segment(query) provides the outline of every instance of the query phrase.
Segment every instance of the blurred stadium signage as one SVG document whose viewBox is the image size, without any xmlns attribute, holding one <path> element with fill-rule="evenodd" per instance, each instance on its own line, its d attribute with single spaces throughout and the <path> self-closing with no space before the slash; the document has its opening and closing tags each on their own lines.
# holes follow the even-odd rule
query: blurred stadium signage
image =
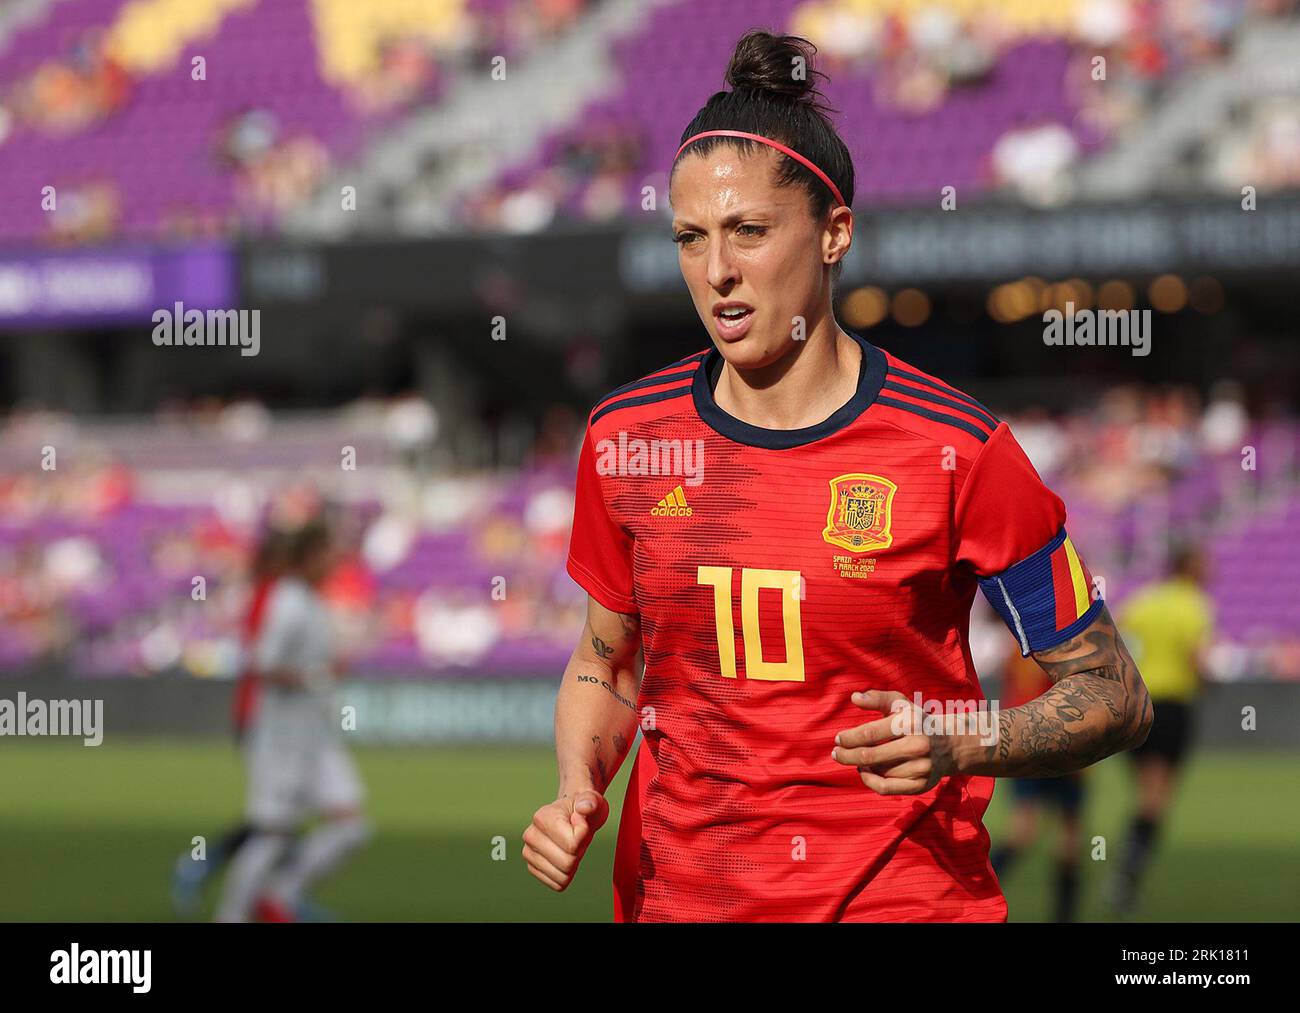
<svg viewBox="0 0 1300 1013">
<path fill-rule="evenodd" d="M 1230 195 L 1216 202 L 1114 204 L 1045 210 L 990 205 L 950 212 L 935 209 L 859 210 L 854 244 L 845 264 L 844 283 L 936 283 L 1008 279 L 1028 274 L 1052 276 L 1156 272 L 1190 269 L 1218 272 L 1283 270 L 1300 266 L 1300 197 L 1269 197 L 1268 214 L 1244 211 Z M 632 291 L 646 294 L 679 289 L 681 282 L 676 250 L 658 230 L 629 232 L 622 241 L 618 261 L 623 284 Z"/>
<path fill-rule="evenodd" d="M 1300 200 L 1279 201 L 1266 215 L 1243 211 L 1236 201 L 1229 199 L 1219 203 L 1076 206 L 1048 212 L 1028 211 L 1022 208 L 979 208 L 958 213 L 888 213 L 870 216 L 856 260 L 845 268 L 845 281 L 934 281 L 988 280 L 1030 274 L 1054 276 L 1198 269 L 1217 272 L 1282 269 L 1300 264 Z"/>
<path fill-rule="evenodd" d="M 585 303 L 598 302 L 602 291 L 617 295 L 616 255 L 622 230 L 581 230 L 575 233 L 558 231 L 529 236 L 485 237 L 451 236 L 426 240 L 374 240 L 321 245 L 261 243 L 247 245 L 240 253 L 240 278 L 244 301 L 254 304 L 354 304 L 360 302 L 438 312 L 466 311 L 480 306 L 503 312 L 526 301 L 551 299 L 570 322 Z"/>
<path fill-rule="evenodd" d="M 526 682 L 472 681 L 352 682 L 338 692 L 339 705 L 356 707 L 356 727 L 348 738 L 371 743 L 410 744 L 494 741 L 545 742 L 552 741 L 557 679 Z"/>
<path fill-rule="evenodd" d="M 553 743 L 554 704 L 560 680 L 559 671 L 509 678 L 467 675 L 457 678 L 435 678 L 413 672 L 408 679 L 357 679 L 344 683 L 335 694 L 339 707 L 355 707 L 355 728 L 349 719 L 346 741 L 377 745 L 427 745 L 481 743 Z M 5 695 L 13 699 L 20 691 L 30 698 L 103 700 L 103 720 L 95 720 L 106 742 L 148 737 L 229 739 L 232 680 L 167 677 L 142 678 L 137 676 L 74 678 L 56 669 L 7 678 Z M 1264 749 L 1295 748 L 1300 720 L 1300 683 L 1279 681 L 1265 675 L 1233 682 L 1208 683 L 1199 705 L 1198 739 L 1206 749 Z M 1242 736 L 1240 721 L 1245 705 L 1270 716 L 1255 732 Z"/>
<path fill-rule="evenodd" d="M 172 250 L 112 249 L 58 253 L 0 254 L 0 326 L 61 325 L 74 324 L 148 322 L 156 308 L 181 302 L 202 310 L 230 305 L 234 299 L 235 264 L 230 250 L 222 245 Z"/>
<path fill-rule="evenodd" d="M 1028 275 L 1071 276 L 1199 270 L 1216 273 L 1284 271 L 1300 267 L 1300 197 L 1267 197 L 1267 213 L 1244 211 L 1229 195 L 1221 201 L 1149 202 L 1032 210 L 1022 206 L 986 205 L 950 212 L 916 207 L 860 211 L 853 249 L 845 265 L 844 283 L 980 283 Z M 540 327 L 554 315 L 559 331 L 599 324 L 626 307 L 622 300 L 634 296 L 683 296 L 676 250 L 661 222 L 653 228 L 618 226 L 559 229 L 536 235 L 384 241 L 317 245 L 254 244 L 240 253 L 241 298 L 251 305 L 353 306 L 367 304 L 432 312 L 473 312 L 484 307 L 529 308 L 531 326 Z"/>
</svg>

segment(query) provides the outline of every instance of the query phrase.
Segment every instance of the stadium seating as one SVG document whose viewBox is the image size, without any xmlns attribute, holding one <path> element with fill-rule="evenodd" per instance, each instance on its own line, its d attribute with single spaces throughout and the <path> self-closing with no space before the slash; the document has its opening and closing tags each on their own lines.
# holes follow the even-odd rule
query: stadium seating
<svg viewBox="0 0 1300 1013">
<path fill-rule="evenodd" d="M 435 102 L 460 62 L 479 52 L 514 52 L 530 41 L 512 31 L 493 0 L 107 0 L 67 0 L 49 4 L 44 16 L 19 25 L 0 46 L 0 240 L 82 242 L 118 238 L 162 239 L 231 234 L 267 228 L 317 186 L 330 165 L 346 159 L 414 102 Z M 40 205 L 44 186 L 55 186 L 62 214 L 52 214 Z M 203 78 L 196 81 L 195 57 L 204 58 Z"/>
<path fill-rule="evenodd" d="M 433 107 L 467 68 L 480 75 L 493 55 L 544 57 L 547 37 L 583 16 L 583 1 L 517 5 L 491 0 L 60 0 L 0 40 L 0 240 L 76 242 L 231 235 L 271 229 L 321 187 L 331 168 L 348 163 L 413 110 Z M 946 185 L 973 196 L 1005 186 L 1030 190 L 1104 146 L 1180 72 L 1223 57 L 1239 23 L 1271 12 L 1205 1 L 1107 6 L 1109 16 L 1085 18 L 1073 3 L 868 0 L 757 0 L 746 7 L 751 22 L 807 34 L 822 47 L 824 67 L 834 75 L 827 92 L 858 166 L 858 198 L 864 202 L 931 199 Z M 718 89 L 734 37 L 734 6 L 725 0 L 647 1 L 641 26 L 613 44 L 619 78 L 530 153 L 448 211 L 462 228 L 517 228 L 520 213 L 534 229 L 552 218 L 604 219 L 637 212 L 644 185 L 661 185 L 681 130 L 707 95 Z M 1254 178 L 1286 180 L 1287 150 L 1244 142 L 1239 159 L 1266 161 Z M 1110 59 L 1106 88 L 1089 88 L 1090 60 L 1098 52 Z M 56 186 L 62 213 L 50 214 L 33 195 Z M 205 59 L 205 80 L 192 79 L 192 58 Z M 682 20 L 693 26 L 683 45 Z"/>
<path fill-rule="evenodd" d="M 935 200 L 944 186 L 970 197 L 1008 186 L 1034 190 L 1046 168 L 1040 162 L 1043 146 L 1010 146 L 1004 141 L 1042 131 L 1063 132 L 1061 170 L 1102 147 L 1120 126 L 1116 94 L 1137 105 L 1155 100 L 1161 79 L 1191 64 L 1215 59 L 1244 13 L 1241 6 L 1149 5 L 1141 10 L 1115 7 L 1110 21 L 1082 18 L 1074 3 L 901 2 L 869 0 L 842 3 L 759 0 L 746 6 L 750 22 L 802 34 L 816 42 L 831 80 L 824 88 L 857 167 L 857 199 L 862 202 Z M 723 0 L 693 0 L 654 9 L 643 29 L 617 43 L 615 61 L 622 75 L 612 94 L 593 101 L 525 163 L 506 167 L 494 183 L 464 204 L 463 225 L 514 229 L 508 198 L 524 191 L 553 204 L 554 218 L 605 219 L 638 212 L 644 185 L 662 186 L 682 131 L 707 96 L 723 87 L 722 74 L 735 41 L 732 8 Z M 1088 88 L 1091 58 L 1101 52 L 1110 60 L 1106 88 Z M 693 24 L 688 43 L 683 46 L 682 18 Z M 528 221 L 543 220 L 529 202 Z"/>
<path fill-rule="evenodd" d="M 353 670 L 361 677 L 552 677 L 563 666 L 582 621 L 586 597 L 563 571 L 572 507 L 572 462 L 543 461 L 510 474 L 420 475 L 408 468 L 376 431 L 347 433 L 376 468 L 356 489 L 321 467 L 344 441 L 337 420 L 329 424 L 274 424 L 255 439 L 232 440 L 217 430 L 163 425 L 144 440 L 138 426 L 102 428 L 67 444 L 86 465 L 37 483 L 14 466 L 22 439 L 11 430 L 0 447 L 0 663 L 11 673 L 67 658 L 83 673 L 102 675 L 178 673 L 228 678 L 241 665 L 237 629 L 247 589 L 246 563 L 258 525 L 275 505 L 273 491 L 312 480 L 336 494 L 353 551 L 328 593 L 340 614 Z M 1225 675 L 1269 671 L 1300 679 L 1300 495 L 1296 471 L 1300 426 L 1256 424 L 1243 438 L 1267 465 L 1244 472 L 1239 454 L 1212 450 L 1199 437 L 1195 417 L 1183 421 L 1172 466 L 1144 427 L 1073 417 L 1052 424 L 1050 439 L 1064 448 L 1043 471 L 1069 504 L 1071 532 L 1112 601 L 1121 601 L 1139 584 L 1160 575 L 1169 532 L 1196 532 L 1209 550 Z M 1099 442 L 1108 445 L 1105 474 L 1091 467 Z M 1117 483 L 1141 490 L 1141 496 L 1117 500 L 1111 492 Z M 198 602 L 192 596 L 194 576 L 206 577 L 206 597 Z M 504 579 L 504 596 L 491 594 L 497 577 Z"/>
</svg>

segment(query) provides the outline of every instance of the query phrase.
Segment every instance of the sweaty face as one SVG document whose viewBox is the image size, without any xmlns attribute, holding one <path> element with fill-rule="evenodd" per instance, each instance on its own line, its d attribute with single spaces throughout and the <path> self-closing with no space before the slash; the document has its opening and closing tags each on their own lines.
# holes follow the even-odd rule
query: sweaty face
<svg viewBox="0 0 1300 1013">
<path fill-rule="evenodd" d="M 795 339 L 795 317 L 805 321 L 804 335 L 830 309 L 826 258 L 832 238 L 825 221 L 814 221 L 808 192 L 798 185 L 779 187 L 774 183 L 778 153 L 767 148 L 743 156 L 734 145 L 722 144 L 705 155 L 687 153 L 677 165 L 671 181 L 672 229 L 679 248 L 679 264 L 698 313 L 725 359 L 738 368 L 758 368 L 776 361 L 789 351 Z"/>
</svg>

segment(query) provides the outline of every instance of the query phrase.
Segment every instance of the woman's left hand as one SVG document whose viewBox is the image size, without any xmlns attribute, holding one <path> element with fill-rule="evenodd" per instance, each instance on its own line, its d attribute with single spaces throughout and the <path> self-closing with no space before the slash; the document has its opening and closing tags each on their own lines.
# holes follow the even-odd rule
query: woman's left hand
<svg viewBox="0 0 1300 1013">
<path fill-rule="evenodd" d="M 946 734 L 925 734 L 925 711 L 898 691 L 868 690 L 852 694 L 852 703 L 864 710 L 882 712 L 885 716 L 841 732 L 836 737 L 832 757 L 838 763 L 857 768 L 864 785 L 882 795 L 919 794 L 932 789 L 941 778 L 956 772 L 952 751 L 952 743 Z"/>
</svg>

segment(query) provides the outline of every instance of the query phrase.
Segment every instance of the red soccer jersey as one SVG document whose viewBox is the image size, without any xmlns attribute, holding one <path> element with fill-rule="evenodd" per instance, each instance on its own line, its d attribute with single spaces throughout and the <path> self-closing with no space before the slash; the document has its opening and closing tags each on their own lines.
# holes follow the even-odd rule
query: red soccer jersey
<svg viewBox="0 0 1300 1013">
<path fill-rule="evenodd" d="M 637 708 L 644 738 L 626 801 L 616 864 L 615 907 L 619 920 L 965 920 L 1004 921 L 1007 906 L 988 861 L 989 839 L 981 821 L 993 789 L 992 777 L 950 776 L 923 795 L 881 797 L 864 786 L 856 770 L 831 760 L 834 734 L 880 716 L 852 705 L 850 693 L 872 687 L 940 701 L 983 699 L 968 647 L 968 619 L 978 578 L 1004 573 L 1063 534 L 1064 504 L 1046 488 L 1009 431 L 973 399 L 856 337 L 864 355 L 855 397 L 824 422 L 801 430 L 773 431 L 747 425 L 718 408 L 711 392 L 722 364 L 716 349 L 699 353 L 611 393 L 592 412 L 580 457 L 569 572 L 601 605 L 641 617 L 645 669 Z"/>
</svg>

